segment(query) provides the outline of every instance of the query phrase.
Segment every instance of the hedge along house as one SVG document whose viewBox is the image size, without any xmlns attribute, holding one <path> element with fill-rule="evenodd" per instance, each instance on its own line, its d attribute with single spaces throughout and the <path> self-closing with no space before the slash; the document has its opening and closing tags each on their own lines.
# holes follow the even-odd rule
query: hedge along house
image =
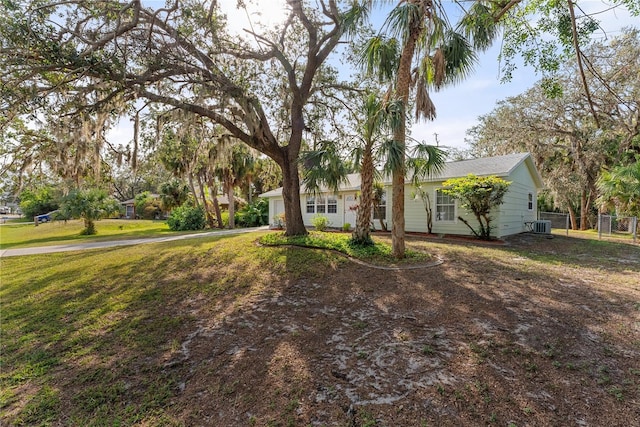
<svg viewBox="0 0 640 427">
<path fill-rule="evenodd" d="M 507 155 L 451 162 L 447 162 L 442 172 L 421 182 L 422 189 L 429 197 L 428 203 L 432 213 L 432 233 L 437 234 L 470 235 L 472 231 L 457 217 L 463 217 L 472 226 L 477 227 L 477 221 L 472 213 L 461 207 L 459 202 L 441 192 L 443 182 L 448 179 L 462 177 L 472 174 L 479 176 L 496 176 L 512 182 L 502 204 L 492 215 L 492 236 L 498 238 L 527 231 L 537 218 L 537 191 L 543 188 L 543 183 L 530 155 L 525 153 Z M 329 219 L 331 227 L 341 228 L 346 222 L 355 226 L 360 184 L 360 174 L 350 174 L 346 184 L 342 185 L 337 194 L 324 190 L 321 196 L 301 194 L 302 211 L 305 225 L 311 226 L 314 215 L 324 215 Z M 415 186 L 408 180 L 405 184 L 405 231 L 410 232 L 427 232 L 427 213 L 424 200 L 416 195 Z M 276 218 L 285 211 L 281 188 L 259 195 L 269 200 L 269 213 L 272 225 L 277 223 Z M 372 225 L 379 229 L 378 215 L 391 219 L 391 183 L 389 179 L 385 183 L 386 197 Z M 387 223 L 389 230 L 394 225 Z"/>
</svg>

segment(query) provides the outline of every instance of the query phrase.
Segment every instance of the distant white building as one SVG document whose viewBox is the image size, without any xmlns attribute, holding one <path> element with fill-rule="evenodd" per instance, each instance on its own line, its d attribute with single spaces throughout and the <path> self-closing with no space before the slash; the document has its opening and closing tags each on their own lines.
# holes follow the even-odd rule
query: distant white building
<svg viewBox="0 0 640 427">
<path fill-rule="evenodd" d="M 512 182 L 502 204 L 492 215 L 492 236 L 499 238 L 527 231 L 531 223 L 537 219 L 537 192 L 543 187 L 543 183 L 530 155 L 525 153 L 507 155 L 451 162 L 447 162 L 442 173 L 421 182 L 422 188 L 428 192 L 433 217 L 432 224 L 432 233 L 437 234 L 470 235 L 470 229 L 457 217 L 462 217 L 473 226 L 477 226 L 477 221 L 473 215 L 460 207 L 459 202 L 441 192 L 443 182 L 448 179 L 466 176 L 472 174 L 479 176 L 496 176 Z M 322 190 L 320 197 L 305 193 L 301 193 L 301 207 L 305 225 L 311 226 L 313 217 L 320 214 L 329 218 L 331 227 L 341 227 L 346 223 L 356 225 L 358 198 L 360 187 L 360 174 L 352 174 L 347 177 L 347 183 L 342 185 L 337 193 Z M 416 196 L 412 183 L 408 181 L 405 184 L 405 231 L 410 232 L 427 232 L 427 214 L 423 200 Z M 276 223 L 276 218 L 285 211 L 281 187 L 259 195 L 269 200 L 269 213 L 272 223 Z M 391 222 L 391 183 L 389 179 L 384 183 L 386 196 L 380 214 L 387 222 L 389 230 L 394 226 Z M 379 229 L 379 223 L 376 218 L 372 225 Z"/>
</svg>

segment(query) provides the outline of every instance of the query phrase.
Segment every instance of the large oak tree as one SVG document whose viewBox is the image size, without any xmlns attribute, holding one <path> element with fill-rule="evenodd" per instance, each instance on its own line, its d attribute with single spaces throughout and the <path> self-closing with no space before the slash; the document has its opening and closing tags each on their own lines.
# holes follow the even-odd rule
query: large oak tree
<svg viewBox="0 0 640 427">
<path fill-rule="evenodd" d="M 0 20 L 0 72 L 2 76 L 2 106 L 4 124 L 19 116 L 56 118 L 84 114 L 106 114 L 116 117 L 140 107 L 140 100 L 198 114 L 223 127 L 229 135 L 272 158 L 283 171 L 283 192 L 288 235 L 307 233 L 301 215 L 298 167 L 298 159 L 307 123 L 307 108 L 316 101 L 330 99 L 340 87 L 327 64 L 327 59 L 347 32 L 353 31 L 358 21 L 360 9 L 357 5 L 348 8 L 339 6 L 337 0 L 319 0 L 313 10 L 301 0 L 288 0 L 289 15 L 282 24 L 271 30 L 247 30 L 248 39 L 227 34 L 224 19 L 216 8 L 216 1 L 177 0 L 168 2 L 166 7 L 149 8 L 141 0 L 121 1 L 74 0 L 62 2 L 27 0 L 2 0 L 4 12 Z"/>
</svg>

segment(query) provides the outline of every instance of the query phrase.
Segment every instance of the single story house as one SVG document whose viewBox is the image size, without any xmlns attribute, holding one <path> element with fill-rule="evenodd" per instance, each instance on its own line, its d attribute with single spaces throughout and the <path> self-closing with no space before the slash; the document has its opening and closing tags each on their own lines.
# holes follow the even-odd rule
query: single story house
<svg viewBox="0 0 640 427">
<path fill-rule="evenodd" d="M 477 222 L 474 215 L 459 206 L 460 202 L 441 192 L 443 181 L 472 174 L 479 176 L 497 176 L 511 182 L 503 203 L 492 215 L 492 236 L 498 238 L 530 230 L 531 224 L 537 220 L 537 193 L 544 185 L 529 153 L 519 153 L 500 156 L 448 162 L 441 173 L 422 182 L 421 187 L 428 194 L 432 215 L 432 233 L 440 234 L 470 235 L 472 231 L 457 217 L 462 217 L 476 228 Z M 305 225 L 311 226 L 314 215 L 323 215 L 328 217 L 331 227 L 341 228 L 345 222 L 355 226 L 361 175 L 352 173 L 336 193 L 323 190 L 319 197 L 308 193 L 301 194 L 301 207 Z M 427 214 L 424 200 L 418 196 L 412 183 L 408 179 L 405 184 L 405 231 L 410 232 L 427 232 Z M 269 200 L 269 214 L 272 224 L 276 224 L 278 216 L 285 212 L 282 194 L 282 187 L 259 195 Z M 389 178 L 383 182 L 385 188 L 385 197 L 379 213 L 387 223 L 390 230 L 394 225 L 390 223 L 392 202 L 391 182 Z M 379 229 L 377 217 L 371 224 Z"/>
</svg>

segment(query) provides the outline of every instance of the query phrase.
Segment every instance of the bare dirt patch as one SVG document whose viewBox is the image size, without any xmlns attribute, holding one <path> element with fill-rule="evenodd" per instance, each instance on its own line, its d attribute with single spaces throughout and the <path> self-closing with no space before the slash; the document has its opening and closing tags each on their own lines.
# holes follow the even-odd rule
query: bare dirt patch
<svg viewBox="0 0 640 427">
<path fill-rule="evenodd" d="M 603 253 L 590 242 L 560 237 L 549 239 L 523 234 L 496 247 L 412 238 L 408 245 L 427 250 L 446 262 L 429 268 L 384 271 L 345 261 L 327 267 L 323 275 L 312 274 L 274 284 L 268 289 L 220 304 L 221 299 L 194 297 L 188 305 L 195 326 L 178 338 L 180 345 L 162 361 L 168 374 L 180 379 L 166 412 L 186 425 L 326 425 L 330 426 L 513 425 L 598 425 L 619 426 L 640 425 L 640 249 L 626 246 L 618 253 Z"/>
</svg>

